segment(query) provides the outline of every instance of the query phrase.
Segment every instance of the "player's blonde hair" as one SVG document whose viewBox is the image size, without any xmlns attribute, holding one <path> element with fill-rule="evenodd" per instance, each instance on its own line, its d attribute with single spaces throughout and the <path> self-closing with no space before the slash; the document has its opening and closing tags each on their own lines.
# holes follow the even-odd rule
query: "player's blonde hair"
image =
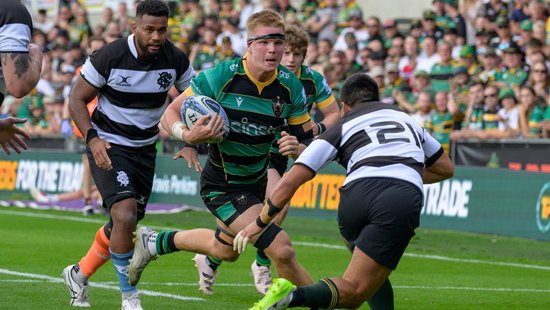
<svg viewBox="0 0 550 310">
<path fill-rule="evenodd" d="M 274 11 L 270 10 L 265 10 L 253 14 L 248 18 L 246 26 L 248 34 L 252 32 L 259 26 L 265 26 L 282 28 L 284 32 L 285 28 L 285 23 L 283 17 L 278 13 Z"/>
<path fill-rule="evenodd" d="M 300 53 L 302 56 L 306 56 L 307 49 L 309 42 L 309 37 L 307 33 L 303 28 L 293 24 L 287 26 L 285 30 L 286 44 L 292 52 L 296 51 Z"/>
</svg>

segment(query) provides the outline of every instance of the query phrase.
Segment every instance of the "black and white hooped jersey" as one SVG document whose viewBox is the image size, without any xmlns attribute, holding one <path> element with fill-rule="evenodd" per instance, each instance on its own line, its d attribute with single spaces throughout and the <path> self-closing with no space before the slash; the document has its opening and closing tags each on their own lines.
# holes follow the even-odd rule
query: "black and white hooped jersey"
<svg viewBox="0 0 550 310">
<path fill-rule="evenodd" d="M 336 160 L 347 169 L 347 175 L 343 185 L 361 178 L 376 177 L 396 178 L 410 182 L 423 189 L 422 171 L 425 166 L 430 166 L 444 153 L 440 144 L 410 116 L 395 106 L 377 102 L 370 102 L 361 104 L 353 109 L 334 126 L 329 129 L 310 144 L 304 152 L 300 155 L 295 164 L 304 165 L 315 172 L 319 171 L 324 165 L 332 160 Z"/>
<path fill-rule="evenodd" d="M 31 15 L 23 4 L 18 0 L 0 0 L 0 53 L 27 53 L 33 27 Z M 0 62 L 0 94 L 5 93 L 5 85 L 2 68 Z"/>
<path fill-rule="evenodd" d="M 157 57 L 149 61 L 138 60 L 138 55 L 134 41 L 134 35 L 130 35 L 127 39 L 121 39 L 105 46 L 90 56 L 83 66 L 80 74 L 86 81 L 99 90 L 98 105 L 91 118 L 92 126 L 97 129 L 100 138 L 116 144 L 133 147 L 139 147 L 153 144 L 157 139 L 159 131 L 158 126 L 160 119 L 168 104 L 166 100 L 168 90 L 174 85 L 180 92 L 186 89 L 195 73 L 186 55 L 167 40 Z"/>
</svg>

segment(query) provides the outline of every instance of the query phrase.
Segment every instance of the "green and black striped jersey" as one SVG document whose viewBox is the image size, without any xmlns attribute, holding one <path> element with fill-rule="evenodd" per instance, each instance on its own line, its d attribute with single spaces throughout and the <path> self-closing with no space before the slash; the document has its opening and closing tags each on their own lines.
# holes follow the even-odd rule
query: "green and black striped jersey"
<svg viewBox="0 0 550 310">
<path fill-rule="evenodd" d="M 246 59 L 237 58 L 231 61 L 227 61 L 202 72 L 191 81 L 191 87 L 186 90 L 186 95 L 198 94 L 207 96 L 217 101 L 223 108 L 227 114 L 230 122 L 230 133 L 222 142 L 209 145 L 209 163 L 203 171 L 203 181 L 223 185 L 255 184 L 267 176 L 268 156 L 271 144 L 276 134 L 280 132 L 286 120 L 291 130 L 301 128 L 300 132 L 289 132 L 299 138 L 310 129 L 310 119 L 304 89 L 296 76 L 283 66 L 279 66 L 271 79 L 265 82 L 256 81 L 249 72 L 246 63 Z"/>
<path fill-rule="evenodd" d="M 332 104 L 337 104 L 336 100 L 328 83 L 324 77 L 318 72 L 305 65 L 302 65 L 297 75 L 298 78 L 303 85 L 307 101 L 308 112 L 311 111 L 313 104 L 317 104 L 317 109 L 322 110 Z M 281 137 L 279 133 L 273 142 L 271 150 L 272 153 L 279 154 L 279 151 L 277 142 Z"/>
</svg>

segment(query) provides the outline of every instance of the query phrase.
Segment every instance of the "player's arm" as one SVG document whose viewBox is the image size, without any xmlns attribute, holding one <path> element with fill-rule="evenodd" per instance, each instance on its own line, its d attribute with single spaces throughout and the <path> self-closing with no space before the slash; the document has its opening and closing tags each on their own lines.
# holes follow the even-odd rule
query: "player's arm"
<svg viewBox="0 0 550 310">
<path fill-rule="evenodd" d="M 68 107 L 70 115 L 76 125 L 80 131 L 84 136 L 92 126 L 89 113 L 87 109 L 87 103 L 97 96 L 98 90 L 84 79 L 82 76 L 78 76 L 75 84 L 70 94 L 69 99 Z"/>
<path fill-rule="evenodd" d="M 288 125 L 290 133 L 288 135 L 283 133 L 282 138 L 278 141 L 280 153 L 284 156 L 289 156 L 295 159 L 300 155 L 313 140 L 313 131 L 311 127 L 311 121 L 307 112 L 299 117 L 288 119 Z"/>
<path fill-rule="evenodd" d="M 332 95 L 327 99 L 332 100 L 328 104 L 318 103 L 317 106 L 319 110 L 323 115 L 323 120 L 320 122 L 315 124 L 315 126 L 313 129 L 313 136 L 317 136 L 321 134 L 327 130 L 325 129 L 332 127 L 341 117 L 341 113 L 335 98 Z"/>
<path fill-rule="evenodd" d="M 314 177 L 315 172 L 305 165 L 294 164 L 288 173 L 286 173 L 273 190 L 271 195 L 266 201 L 259 216 L 257 217 L 256 221 L 251 223 L 237 234 L 233 241 L 233 249 L 239 253 L 244 251 L 249 240 L 262 232 L 290 200 L 298 188 L 307 181 Z"/>
<path fill-rule="evenodd" d="M 9 93 L 17 98 L 21 98 L 30 92 L 36 85 L 40 77 L 41 72 L 43 55 L 38 46 L 34 44 L 28 44 L 28 52 L 0 52 L 0 60 L 4 76 L 6 88 Z"/>
<path fill-rule="evenodd" d="M 437 160 L 431 165 L 424 168 L 423 175 L 423 180 L 424 184 L 429 184 L 439 182 L 450 178 L 454 176 L 454 166 L 451 160 L 447 154 L 441 148 L 441 154 Z"/>
<path fill-rule="evenodd" d="M 180 113 L 183 102 L 188 96 L 193 94 L 192 90 L 189 88 L 183 92 L 172 101 L 168 106 L 161 118 L 160 123 L 163 129 L 169 133 L 170 135 L 179 140 L 183 140 L 183 130 L 188 130 L 184 123 L 182 121 Z M 181 129 L 181 131 L 177 129 Z"/>
<path fill-rule="evenodd" d="M 185 99 L 189 96 L 195 95 L 192 89 L 193 88 L 189 87 L 173 101 L 169 105 L 161 118 L 161 124 L 164 129 L 175 138 L 183 141 L 189 144 L 198 144 L 213 140 L 217 138 L 223 134 L 223 125 L 224 125 L 222 117 L 218 115 L 211 117 L 207 115 L 200 117 L 191 129 L 187 128 L 181 117 L 181 107 Z"/>
<path fill-rule="evenodd" d="M 315 176 L 315 172 L 310 168 L 301 164 L 294 164 L 291 168 L 282 178 L 277 184 L 273 190 L 271 196 L 266 201 L 256 222 L 260 226 L 267 226 L 292 198 L 298 188 Z"/>
</svg>

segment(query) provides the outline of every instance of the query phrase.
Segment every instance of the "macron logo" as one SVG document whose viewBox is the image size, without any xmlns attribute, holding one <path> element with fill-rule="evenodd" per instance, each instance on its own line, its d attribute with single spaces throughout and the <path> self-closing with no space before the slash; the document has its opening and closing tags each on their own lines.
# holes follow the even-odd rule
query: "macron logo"
<svg viewBox="0 0 550 310">
<path fill-rule="evenodd" d="M 237 97 L 236 100 L 238 106 L 240 109 L 240 106 L 244 100 L 245 99 L 241 97 Z"/>
</svg>

